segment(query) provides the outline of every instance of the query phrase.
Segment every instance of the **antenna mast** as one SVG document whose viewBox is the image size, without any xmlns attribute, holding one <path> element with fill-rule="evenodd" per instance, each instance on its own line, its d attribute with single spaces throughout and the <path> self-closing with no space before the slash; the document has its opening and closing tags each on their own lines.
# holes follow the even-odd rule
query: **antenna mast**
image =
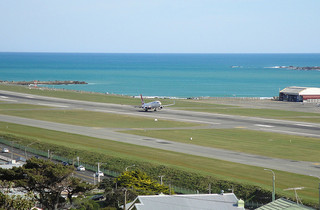
<svg viewBox="0 0 320 210">
<path fill-rule="evenodd" d="M 302 202 L 297 193 L 297 190 L 301 190 L 305 188 L 306 187 L 295 187 L 297 188 L 292 188 L 284 189 L 284 191 L 293 190 L 294 190 L 297 204 L 302 204 Z"/>
</svg>

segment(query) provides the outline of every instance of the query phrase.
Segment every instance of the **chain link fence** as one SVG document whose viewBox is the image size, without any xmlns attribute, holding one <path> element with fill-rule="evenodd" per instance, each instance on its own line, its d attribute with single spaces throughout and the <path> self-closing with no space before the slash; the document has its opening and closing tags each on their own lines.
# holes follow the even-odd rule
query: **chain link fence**
<svg viewBox="0 0 320 210">
<path fill-rule="evenodd" d="M 97 166 L 86 163 L 78 163 L 76 159 L 70 159 L 60 156 L 52 154 L 48 153 L 50 152 L 40 150 L 22 145 L 14 141 L 9 141 L 2 138 L 0 138 L 0 143 L 22 150 L 26 152 L 31 153 L 36 156 L 39 156 L 47 158 L 61 162 L 66 162 L 70 165 L 78 166 L 80 165 L 84 166 L 87 170 L 93 171 L 97 171 Z M 171 187 L 174 191 L 175 193 L 188 194 L 196 194 L 200 192 L 198 191 L 192 190 L 181 187 L 179 187 L 171 185 Z M 106 169 L 100 168 L 100 172 L 101 171 L 106 175 L 112 177 L 116 177 L 120 175 L 121 173 L 114 171 Z"/>
</svg>

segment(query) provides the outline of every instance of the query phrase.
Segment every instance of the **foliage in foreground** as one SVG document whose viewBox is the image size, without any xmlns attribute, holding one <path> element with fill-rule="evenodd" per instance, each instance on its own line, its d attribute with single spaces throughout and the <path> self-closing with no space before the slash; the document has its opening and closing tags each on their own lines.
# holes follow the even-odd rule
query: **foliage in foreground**
<svg viewBox="0 0 320 210">
<path fill-rule="evenodd" d="M 155 181 L 149 176 L 145 173 L 139 170 L 136 170 L 132 171 L 125 171 L 119 176 L 115 179 L 115 181 L 119 187 L 132 188 L 139 192 L 139 195 L 149 195 L 162 193 L 167 194 L 171 193 L 170 192 L 169 187 L 162 185 Z"/>
<path fill-rule="evenodd" d="M 0 187 L 2 188 L 3 192 L 0 192 L 0 209 L 4 209 L 8 210 L 15 209 L 24 210 L 31 209 L 35 204 L 35 198 L 33 194 L 29 192 L 23 196 L 19 195 L 9 195 L 10 189 L 13 189 L 11 188 L 15 187 L 13 182 L 11 181 L 4 181 L 0 180 Z"/>
<path fill-rule="evenodd" d="M 20 187 L 30 193 L 34 193 L 35 194 L 34 198 L 47 209 L 55 209 L 62 208 L 66 204 L 66 200 L 61 196 L 61 191 L 67 190 L 70 203 L 72 203 L 72 195 L 76 193 L 83 192 L 87 191 L 92 189 L 91 185 L 87 184 L 76 178 L 70 176 L 75 169 L 71 166 L 64 166 L 61 164 L 56 164 L 49 160 L 30 158 L 24 166 L 17 168 L 16 166 L 12 169 L 0 169 L 0 176 L 1 180 L 10 181 L 15 183 L 16 187 Z"/>
</svg>

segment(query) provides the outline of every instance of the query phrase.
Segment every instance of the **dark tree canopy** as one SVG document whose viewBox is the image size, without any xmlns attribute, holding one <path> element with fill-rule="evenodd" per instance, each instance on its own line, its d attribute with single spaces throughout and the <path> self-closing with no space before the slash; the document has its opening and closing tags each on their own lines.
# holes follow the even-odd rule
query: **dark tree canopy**
<svg viewBox="0 0 320 210">
<path fill-rule="evenodd" d="M 62 198 L 61 193 L 62 191 L 67 190 L 69 195 L 70 203 L 73 194 L 86 191 L 92 189 L 90 185 L 83 183 L 80 179 L 71 177 L 74 170 L 73 166 L 64 166 L 61 164 L 57 164 L 49 160 L 30 158 L 27 162 L 23 167 L 6 170 L 1 170 L 0 172 L 2 180 L 10 180 L 15 182 L 16 186 L 21 187 L 30 192 L 35 193 L 35 198 L 47 209 L 57 209 L 63 206 L 66 202 L 64 198 Z"/>
</svg>

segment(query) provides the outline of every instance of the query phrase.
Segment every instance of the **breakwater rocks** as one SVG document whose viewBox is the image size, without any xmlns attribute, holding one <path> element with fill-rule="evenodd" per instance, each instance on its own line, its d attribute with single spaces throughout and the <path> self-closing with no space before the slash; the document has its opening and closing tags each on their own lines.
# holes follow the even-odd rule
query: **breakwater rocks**
<svg viewBox="0 0 320 210">
<path fill-rule="evenodd" d="M 271 68 L 275 68 L 286 69 L 297 70 L 301 70 L 308 71 L 313 70 L 320 71 L 320 66 L 303 67 L 293 66 L 276 66 Z"/>
<path fill-rule="evenodd" d="M 78 84 L 88 84 L 87 82 L 81 81 L 37 81 L 39 80 L 31 81 L 1 81 L 0 79 L 0 83 L 6 84 L 23 85 L 61 85 Z"/>
</svg>

